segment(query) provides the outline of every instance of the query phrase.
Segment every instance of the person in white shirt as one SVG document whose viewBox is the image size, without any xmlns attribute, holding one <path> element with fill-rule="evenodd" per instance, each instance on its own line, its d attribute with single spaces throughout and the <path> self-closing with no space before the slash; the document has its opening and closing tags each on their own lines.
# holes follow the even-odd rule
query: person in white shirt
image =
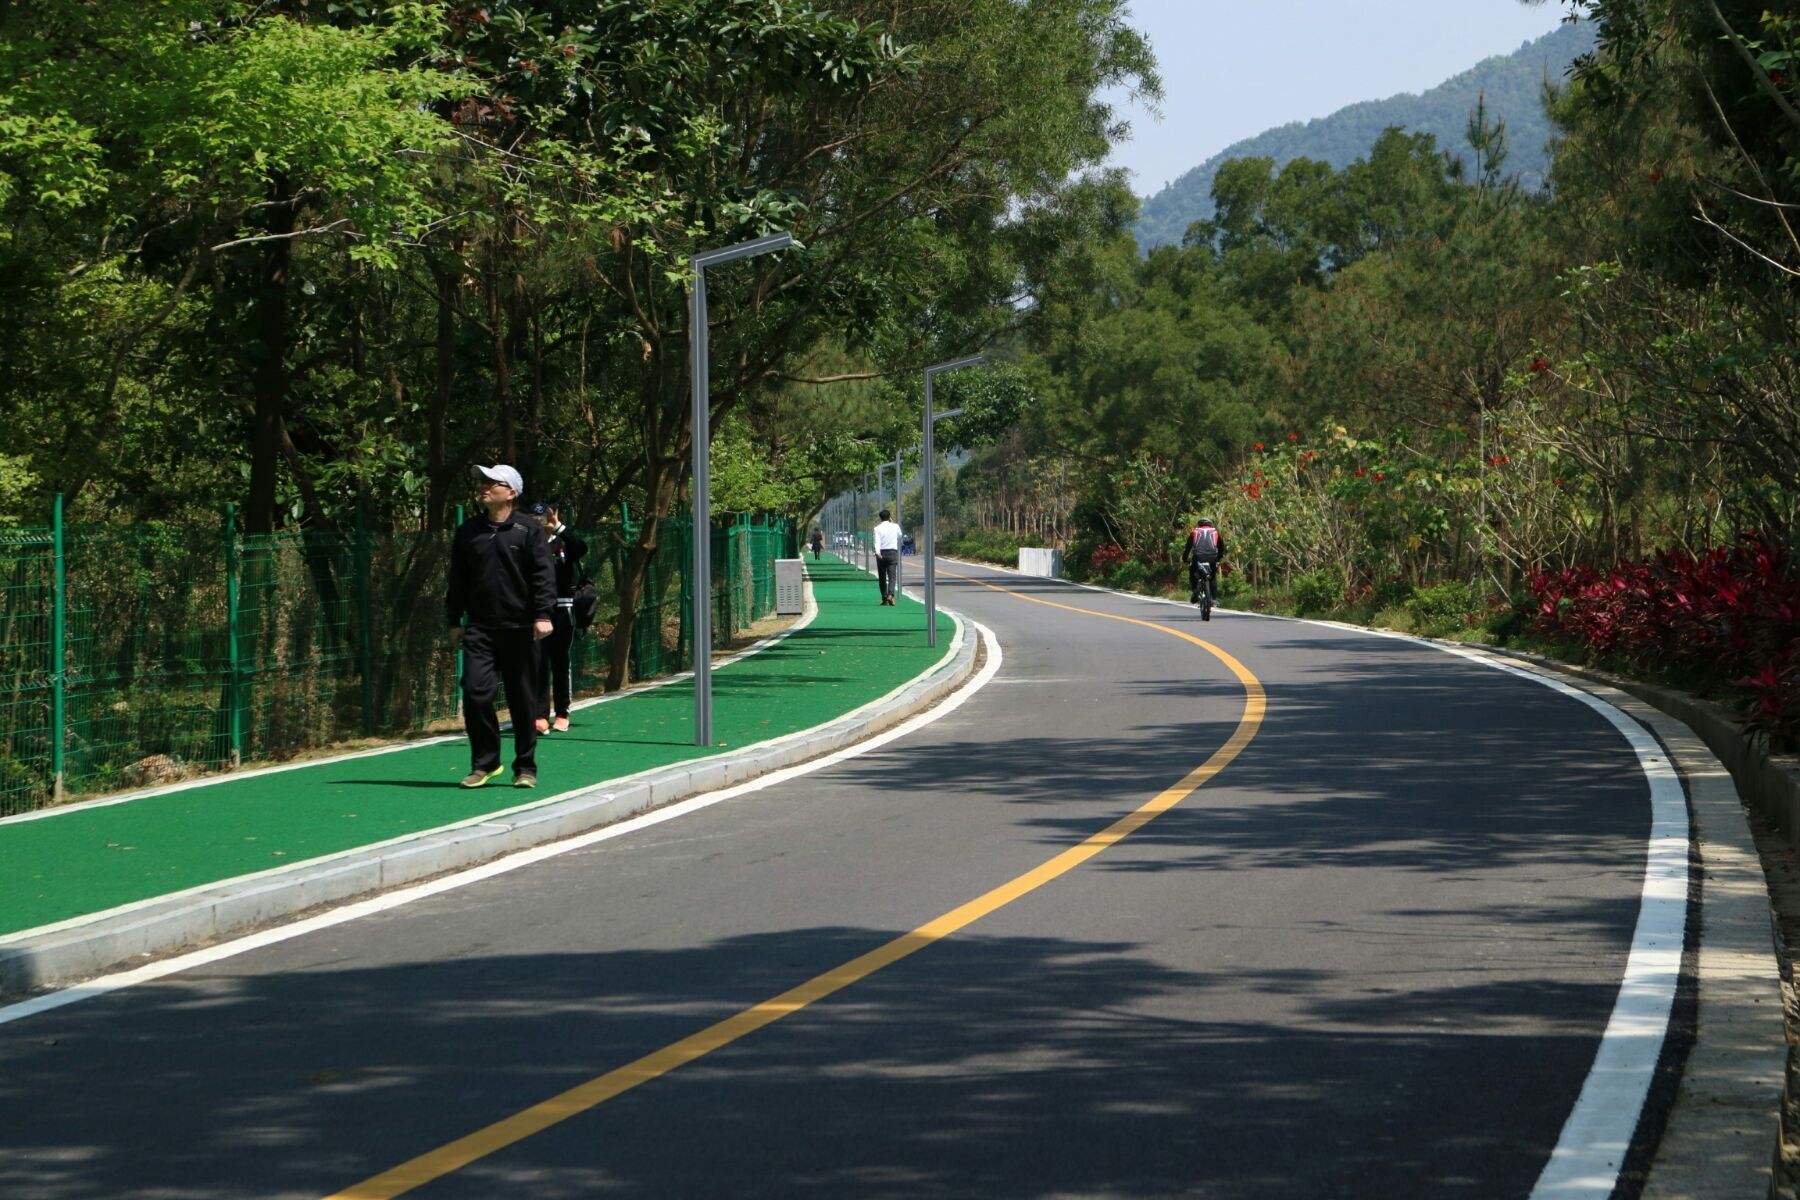
<svg viewBox="0 0 1800 1200">
<path fill-rule="evenodd" d="M 873 529 L 874 547 L 877 555 L 878 577 L 882 605 L 894 606 L 900 578 L 902 531 L 900 525 L 890 519 L 890 512 L 883 508 L 878 514 L 879 522 Z"/>
</svg>

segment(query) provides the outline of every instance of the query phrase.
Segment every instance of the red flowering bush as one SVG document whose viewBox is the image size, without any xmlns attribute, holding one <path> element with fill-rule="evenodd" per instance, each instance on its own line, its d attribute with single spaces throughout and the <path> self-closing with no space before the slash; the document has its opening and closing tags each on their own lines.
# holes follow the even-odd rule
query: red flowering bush
<svg viewBox="0 0 1800 1200">
<path fill-rule="evenodd" d="M 1090 567 L 1095 576 L 1104 576 L 1128 557 L 1126 552 L 1118 543 L 1104 542 L 1095 547 L 1090 557 Z"/>
<path fill-rule="evenodd" d="M 1600 656 L 1646 675 L 1669 677 L 1734 694 L 1740 699 L 1746 724 L 1783 748 L 1800 745 L 1800 576 L 1782 549 L 1761 536 L 1750 535 L 1731 547 L 1719 547 L 1698 556 L 1679 550 L 1665 551 L 1648 560 L 1625 564 L 1604 573 L 1586 566 L 1540 573 L 1529 580 L 1536 602 L 1535 625 L 1541 632 L 1574 640 Z"/>
</svg>

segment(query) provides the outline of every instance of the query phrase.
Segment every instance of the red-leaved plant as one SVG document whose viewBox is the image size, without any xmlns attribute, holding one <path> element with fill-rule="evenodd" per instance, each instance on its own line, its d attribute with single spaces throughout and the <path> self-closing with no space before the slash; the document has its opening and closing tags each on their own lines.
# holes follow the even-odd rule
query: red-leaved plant
<svg viewBox="0 0 1800 1200">
<path fill-rule="evenodd" d="M 1538 573 L 1528 582 L 1537 603 L 1535 625 L 1543 633 L 1575 640 L 1599 656 L 1646 676 L 1668 678 L 1737 695 L 1747 727 L 1766 734 L 1776 749 L 1800 747 L 1800 576 L 1779 545 L 1754 534 L 1735 544 L 1698 555 L 1675 549 L 1603 572 L 1586 566 Z"/>
<path fill-rule="evenodd" d="M 1127 558 L 1126 552 L 1118 543 L 1104 542 L 1096 546 L 1090 556 L 1090 568 L 1097 575 L 1105 575 Z"/>
</svg>

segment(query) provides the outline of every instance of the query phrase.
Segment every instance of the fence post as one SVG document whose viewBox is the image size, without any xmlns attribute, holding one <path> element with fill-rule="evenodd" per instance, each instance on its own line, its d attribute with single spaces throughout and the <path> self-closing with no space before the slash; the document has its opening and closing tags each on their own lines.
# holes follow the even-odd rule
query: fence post
<svg viewBox="0 0 1800 1200">
<path fill-rule="evenodd" d="M 678 626 L 676 656 L 678 662 L 690 661 L 692 653 L 693 609 L 693 583 L 691 570 L 692 546 L 687 539 L 691 532 L 691 513 L 683 525 L 677 525 L 674 517 L 666 527 L 666 536 L 674 536 L 677 531 L 682 531 L 677 566 L 679 586 L 678 595 Z"/>
<path fill-rule="evenodd" d="M 365 503 L 359 500 L 356 510 L 355 554 L 357 575 L 359 640 L 358 645 L 364 734 L 373 736 L 375 729 L 372 630 L 371 625 L 371 556 Z"/>
<path fill-rule="evenodd" d="M 454 657 L 455 687 L 459 693 L 462 686 L 464 659 L 460 638 L 456 645 Z M 455 507 L 455 528 L 460 529 L 466 518 L 464 505 L 459 503 Z M 460 694 L 455 701 L 457 711 L 461 709 Z"/>
<path fill-rule="evenodd" d="M 234 769 L 242 765 L 243 737 L 239 611 L 239 567 L 235 523 L 235 504 L 225 503 L 223 533 L 226 575 L 227 637 L 228 672 L 225 691 L 227 710 L 227 725 L 231 764 Z"/>
<path fill-rule="evenodd" d="M 59 493 L 54 497 L 52 519 L 53 579 L 50 677 L 51 687 L 51 756 L 53 801 L 61 802 L 65 792 L 66 662 L 66 568 L 64 522 L 64 495 Z"/>
</svg>

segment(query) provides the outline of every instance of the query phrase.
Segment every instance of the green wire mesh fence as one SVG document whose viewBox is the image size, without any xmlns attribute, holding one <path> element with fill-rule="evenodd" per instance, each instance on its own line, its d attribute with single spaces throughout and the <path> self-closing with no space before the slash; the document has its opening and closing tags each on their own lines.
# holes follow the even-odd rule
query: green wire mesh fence
<svg viewBox="0 0 1800 1200">
<path fill-rule="evenodd" d="M 154 785 L 354 739 L 421 730 L 459 715 L 458 658 L 445 635 L 442 604 L 450 534 L 314 531 L 242 535 L 228 512 L 219 527 L 62 526 L 59 503 L 50 528 L 0 530 L 0 816 L 30 811 L 69 795 Z M 734 517 L 714 523 L 714 630 L 721 646 L 774 612 L 774 560 L 794 545 L 791 521 Z M 652 678 L 687 666 L 690 532 L 685 520 L 666 520 L 638 602 L 630 652 L 633 678 Z M 589 546 L 583 564 L 602 600 L 593 625 L 571 649 L 577 692 L 598 692 L 608 673 L 621 573 L 639 530 L 627 523 L 578 531 Z"/>
</svg>

